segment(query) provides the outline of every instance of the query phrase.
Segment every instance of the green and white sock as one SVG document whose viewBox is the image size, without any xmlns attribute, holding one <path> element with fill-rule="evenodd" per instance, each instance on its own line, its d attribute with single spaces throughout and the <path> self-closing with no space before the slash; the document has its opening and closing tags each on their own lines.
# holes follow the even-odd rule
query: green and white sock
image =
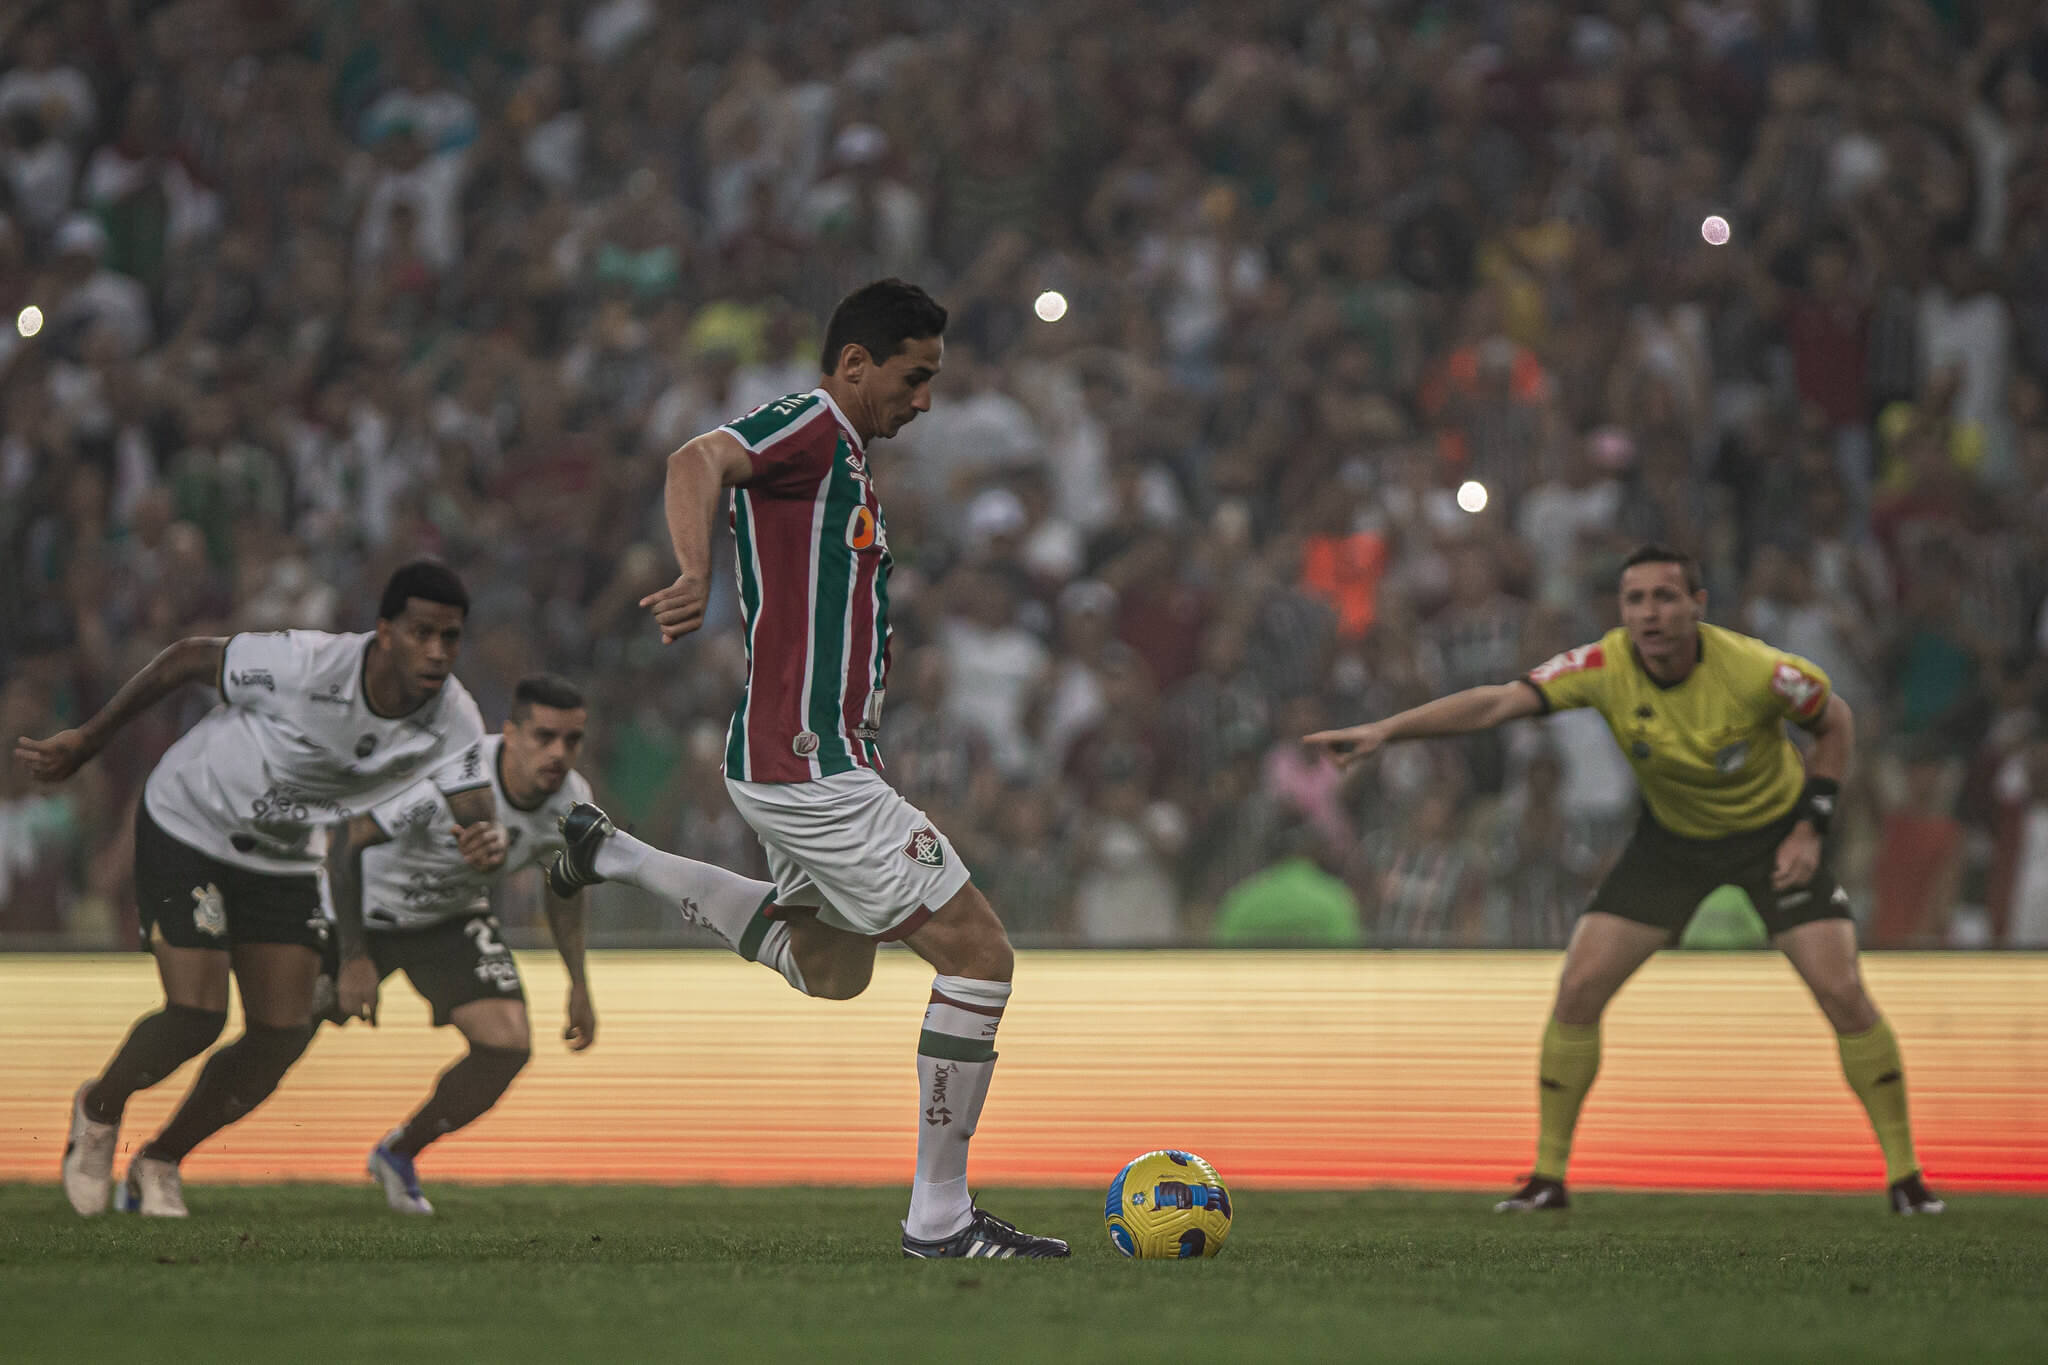
<svg viewBox="0 0 2048 1365">
<path fill-rule="evenodd" d="M 940 1240 L 961 1231 L 971 1217 L 972 1206 L 966 1179 L 969 1143 L 977 1127 L 997 1056 L 993 1043 L 1012 988 L 1010 983 L 937 975 L 920 1036 L 917 1059 L 920 1103 L 918 1151 L 909 1210 L 903 1226 L 907 1235 L 920 1240 Z"/>
</svg>

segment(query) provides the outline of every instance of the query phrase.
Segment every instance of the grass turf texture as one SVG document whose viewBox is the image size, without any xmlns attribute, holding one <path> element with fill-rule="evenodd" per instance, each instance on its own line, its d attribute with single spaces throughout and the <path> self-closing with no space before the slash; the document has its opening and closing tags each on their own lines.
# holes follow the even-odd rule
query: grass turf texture
<svg viewBox="0 0 2048 1365">
<path fill-rule="evenodd" d="M 902 1262 L 897 1245 L 898 1190 L 434 1186 L 435 1219 L 392 1216 L 369 1183 L 359 1186 L 192 1187 L 189 1222 L 74 1217 L 55 1187 L 0 1186 L 0 1356 L 10 1361 L 491 1361 L 954 1359 L 963 1361 L 1328 1360 L 2040 1360 L 2048 1334 L 2048 1201 L 1968 1197 L 1941 1219 L 1894 1219 L 1879 1198 L 1583 1195 L 1569 1214 L 1498 1218 L 1482 1196 L 1404 1193 L 1242 1193 L 1232 1240 L 1216 1261 L 1142 1264 L 1118 1259 L 1101 1229 L 1098 1197 L 1086 1192 L 991 1191 L 988 1206 L 1028 1229 L 1071 1238 L 1078 1254 L 1068 1263 Z"/>
</svg>

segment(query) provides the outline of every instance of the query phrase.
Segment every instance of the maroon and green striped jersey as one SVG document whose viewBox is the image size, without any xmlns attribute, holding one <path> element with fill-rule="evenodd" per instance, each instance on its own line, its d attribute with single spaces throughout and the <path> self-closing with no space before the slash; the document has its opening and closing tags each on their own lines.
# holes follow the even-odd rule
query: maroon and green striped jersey
<svg viewBox="0 0 2048 1365">
<path fill-rule="evenodd" d="M 888 581 L 891 566 L 886 529 L 859 436 L 823 389 L 780 398 L 723 427 L 749 451 L 753 473 L 733 490 L 731 514 L 749 665 L 747 689 L 729 727 L 725 772 L 730 778 L 753 782 L 805 782 L 881 763 L 876 744 L 889 662 Z"/>
</svg>

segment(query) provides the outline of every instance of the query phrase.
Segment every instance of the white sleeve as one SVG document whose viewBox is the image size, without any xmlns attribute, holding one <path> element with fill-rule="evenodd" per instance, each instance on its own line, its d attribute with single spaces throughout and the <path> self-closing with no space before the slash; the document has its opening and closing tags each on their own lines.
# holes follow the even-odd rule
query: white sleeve
<svg viewBox="0 0 2048 1365">
<path fill-rule="evenodd" d="M 480 740 L 468 745 L 431 770 L 427 779 L 444 797 L 491 786 L 492 779 L 483 746 Z"/>
<path fill-rule="evenodd" d="M 444 798 L 432 780 L 423 779 L 373 807 L 367 813 L 385 835 L 393 841 L 401 841 L 414 832 L 430 827 L 446 808 Z"/>
<path fill-rule="evenodd" d="M 230 637 L 224 649 L 220 685 L 221 696 L 229 704 L 263 710 L 276 710 L 284 697 L 302 691 L 316 644 L 323 637 L 317 632 L 281 631 L 237 634 Z"/>
</svg>

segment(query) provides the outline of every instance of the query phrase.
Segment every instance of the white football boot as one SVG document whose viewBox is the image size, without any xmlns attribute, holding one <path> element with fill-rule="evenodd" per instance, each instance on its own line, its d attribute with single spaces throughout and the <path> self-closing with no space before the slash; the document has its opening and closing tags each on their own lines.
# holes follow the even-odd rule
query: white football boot
<svg viewBox="0 0 2048 1365">
<path fill-rule="evenodd" d="M 383 1187 L 389 1207 L 399 1213 L 415 1215 L 432 1215 L 435 1211 L 419 1186 L 413 1158 L 391 1150 L 390 1144 L 402 1135 L 404 1128 L 395 1128 L 372 1150 L 367 1162 L 367 1170 Z"/>
<path fill-rule="evenodd" d="M 121 1211 L 139 1213 L 144 1216 L 185 1218 L 189 1214 L 182 1197 L 182 1183 L 179 1168 L 175 1163 L 138 1156 L 130 1162 L 126 1178 L 117 1197 L 117 1206 Z"/>
<path fill-rule="evenodd" d="M 118 1124 L 101 1123 L 88 1118 L 82 1101 L 95 1082 L 87 1081 L 75 1094 L 68 1136 L 62 1162 L 62 1182 L 66 1196 L 74 1210 L 82 1216 L 93 1216 L 107 1212 L 113 1185 L 113 1164 L 118 1135 Z"/>
</svg>

